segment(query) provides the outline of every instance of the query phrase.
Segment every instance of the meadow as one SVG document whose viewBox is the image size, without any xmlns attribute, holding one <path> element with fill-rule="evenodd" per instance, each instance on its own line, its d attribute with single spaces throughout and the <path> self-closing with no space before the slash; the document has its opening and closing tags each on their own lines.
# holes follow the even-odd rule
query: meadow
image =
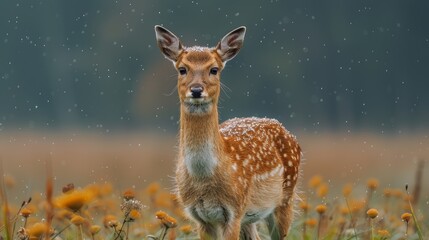
<svg viewBox="0 0 429 240">
<path fill-rule="evenodd" d="M 102 134 L 69 131 L 45 133 L 37 132 L 3 132 L 0 137 L 0 157 L 2 164 L 1 200 L 2 204 L 0 230 L 2 239 L 197 239 L 195 225 L 185 217 L 181 208 L 175 199 L 173 188 L 176 146 L 176 138 L 173 134 L 140 132 L 134 133 Z M 287 239 L 429 239 L 429 176 L 425 160 L 429 155 L 429 138 L 423 134 L 404 134 L 380 135 L 369 133 L 343 134 L 325 133 L 296 133 L 304 152 L 301 176 L 294 223 Z M 261 239 L 270 239 L 270 229 L 264 224 L 259 224 Z"/>
</svg>

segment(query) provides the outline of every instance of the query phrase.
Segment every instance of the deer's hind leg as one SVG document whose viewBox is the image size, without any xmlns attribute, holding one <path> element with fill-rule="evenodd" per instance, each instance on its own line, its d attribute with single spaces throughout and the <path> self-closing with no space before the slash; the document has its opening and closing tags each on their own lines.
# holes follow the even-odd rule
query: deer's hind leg
<svg viewBox="0 0 429 240">
<path fill-rule="evenodd" d="M 293 197 L 289 196 L 284 198 L 282 205 L 279 206 L 275 208 L 274 214 L 276 221 L 276 223 L 280 239 L 284 239 L 287 235 L 289 231 L 293 217 Z"/>
</svg>

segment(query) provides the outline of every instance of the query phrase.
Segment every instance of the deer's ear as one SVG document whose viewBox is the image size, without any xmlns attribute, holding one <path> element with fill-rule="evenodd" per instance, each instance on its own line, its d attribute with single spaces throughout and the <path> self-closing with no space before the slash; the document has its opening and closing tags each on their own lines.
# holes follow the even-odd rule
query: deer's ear
<svg viewBox="0 0 429 240">
<path fill-rule="evenodd" d="M 223 37 L 221 41 L 218 44 L 216 48 L 217 52 L 220 56 L 223 62 L 230 60 L 235 57 L 241 48 L 243 44 L 244 39 L 246 30 L 246 27 L 242 26 L 232 31 Z"/>
<path fill-rule="evenodd" d="M 156 24 L 155 29 L 156 37 L 158 46 L 166 58 L 174 62 L 176 62 L 179 56 L 183 49 L 181 44 L 179 38 L 177 37 L 171 32 L 167 29 Z"/>
</svg>

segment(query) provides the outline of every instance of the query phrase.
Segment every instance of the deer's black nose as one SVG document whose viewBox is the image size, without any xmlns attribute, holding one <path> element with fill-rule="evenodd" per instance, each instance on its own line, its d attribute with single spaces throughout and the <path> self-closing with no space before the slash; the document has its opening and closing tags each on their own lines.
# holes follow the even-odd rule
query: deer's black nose
<svg viewBox="0 0 429 240">
<path fill-rule="evenodd" d="M 203 87 L 200 85 L 195 85 L 190 88 L 192 95 L 193 98 L 200 98 L 202 94 L 203 90 Z"/>
</svg>

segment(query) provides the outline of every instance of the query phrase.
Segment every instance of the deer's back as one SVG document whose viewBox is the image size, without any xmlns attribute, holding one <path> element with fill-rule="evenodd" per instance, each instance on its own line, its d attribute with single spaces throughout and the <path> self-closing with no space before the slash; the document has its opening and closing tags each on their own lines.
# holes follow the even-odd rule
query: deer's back
<svg viewBox="0 0 429 240">
<path fill-rule="evenodd" d="M 228 120 L 220 125 L 220 131 L 225 141 L 225 151 L 230 155 L 232 172 L 237 176 L 237 181 L 242 187 L 246 188 L 251 184 L 255 184 L 272 181 L 280 179 L 283 181 L 283 187 L 286 189 L 294 187 L 298 176 L 298 169 L 300 161 L 301 150 L 294 136 L 287 131 L 278 120 L 263 118 L 256 118 L 236 118 Z"/>
</svg>

